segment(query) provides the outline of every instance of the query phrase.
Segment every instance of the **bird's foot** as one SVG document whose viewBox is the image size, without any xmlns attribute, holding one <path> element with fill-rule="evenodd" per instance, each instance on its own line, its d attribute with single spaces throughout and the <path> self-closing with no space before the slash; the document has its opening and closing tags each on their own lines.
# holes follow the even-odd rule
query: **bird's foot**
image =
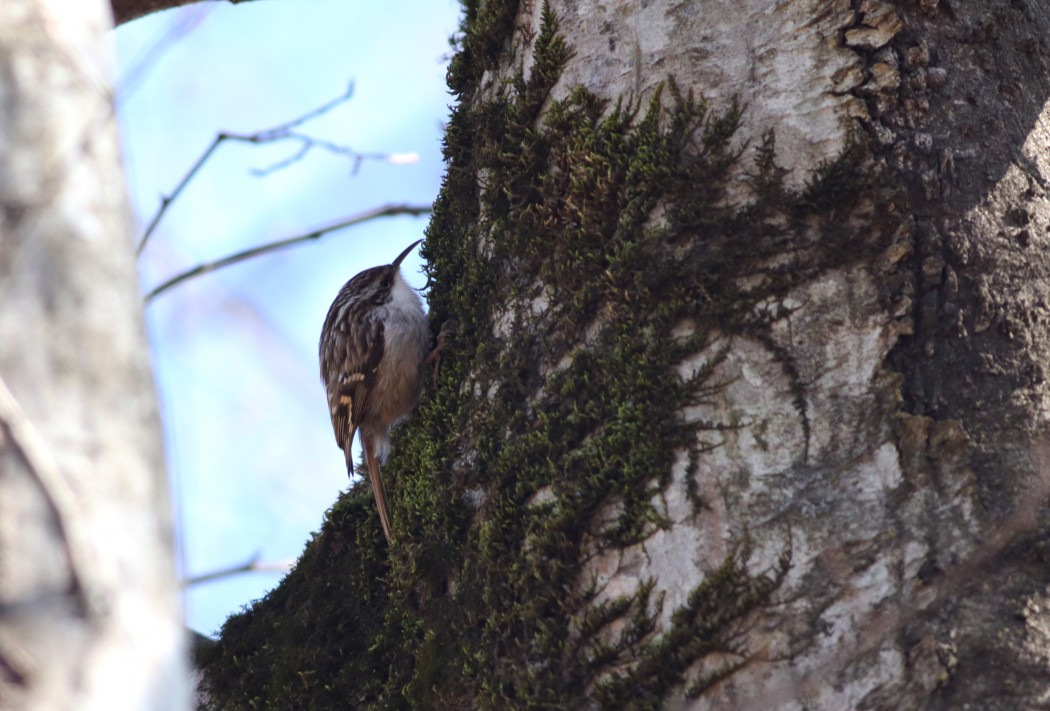
<svg viewBox="0 0 1050 711">
<path fill-rule="evenodd" d="M 421 365 L 423 367 L 433 364 L 433 383 L 435 386 L 438 380 L 441 361 L 441 353 L 447 344 L 448 332 L 454 327 L 456 323 L 455 319 L 448 319 L 442 325 L 436 339 L 436 344 L 434 348 L 427 356 Z"/>
</svg>

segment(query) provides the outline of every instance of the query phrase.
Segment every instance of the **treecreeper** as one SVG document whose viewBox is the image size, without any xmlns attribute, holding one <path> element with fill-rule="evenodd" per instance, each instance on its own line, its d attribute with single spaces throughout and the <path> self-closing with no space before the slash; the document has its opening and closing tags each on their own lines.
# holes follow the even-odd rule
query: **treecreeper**
<svg viewBox="0 0 1050 711">
<path fill-rule="evenodd" d="M 344 453 L 348 474 L 353 475 L 351 448 L 355 433 L 359 432 L 369 476 L 386 541 L 390 543 L 392 532 L 391 513 L 381 473 L 381 464 L 385 463 L 390 449 L 389 431 L 395 424 L 407 417 L 416 404 L 421 390 L 423 368 L 438 357 L 444 339 L 439 336 L 438 345 L 429 355 L 430 333 L 421 298 L 405 281 L 400 270 L 401 261 L 423 240 L 418 240 L 410 245 L 389 264 L 366 269 L 352 278 L 342 287 L 328 311 L 319 340 L 320 375 L 325 388 L 336 441 Z"/>
</svg>

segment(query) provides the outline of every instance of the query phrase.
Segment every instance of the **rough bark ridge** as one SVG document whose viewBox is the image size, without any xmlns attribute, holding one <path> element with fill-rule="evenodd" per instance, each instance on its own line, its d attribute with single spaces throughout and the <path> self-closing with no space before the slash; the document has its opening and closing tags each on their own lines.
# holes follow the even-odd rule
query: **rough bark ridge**
<svg viewBox="0 0 1050 711">
<path fill-rule="evenodd" d="M 433 319 L 459 319 L 441 378 L 394 449 L 391 492 L 400 538 L 386 551 L 363 491 L 342 500 L 281 589 L 228 624 L 208 666 L 209 685 L 225 708 L 247 707 L 256 700 L 299 707 L 590 708 L 1025 708 L 1045 696 L 1046 572 L 1039 541 L 1047 484 L 1040 437 L 1045 424 L 1046 262 L 1032 252 L 1048 222 L 1045 184 L 1046 11 L 1005 0 L 964 11 L 946 3 L 695 1 L 638 5 L 492 1 L 470 5 L 448 82 L 460 99 L 445 137 L 449 170 L 428 233 Z M 1009 117 L 987 96 L 1011 95 Z"/>
<path fill-rule="evenodd" d="M 0 707 L 24 709 L 166 709 L 188 705 L 160 437 L 114 122 L 104 33 L 109 29 L 108 9 L 102 1 L 7 0 L 0 4 L 0 217 Z"/>
<path fill-rule="evenodd" d="M 1043 3 L 1006 2 L 977 5 L 926 2 L 907 7 L 903 28 L 890 47 L 876 52 L 869 61 L 886 65 L 887 89 L 868 98 L 873 120 L 867 125 L 886 159 L 907 186 L 914 215 L 911 294 L 915 334 L 898 345 L 889 362 L 904 375 L 905 410 L 904 460 L 927 486 L 928 550 L 918 573 L 933 601 L 927 605 L 910 604 L 923 616 L 908 627 L 903 643 L 912 684 L 937 668 L 931 708 L 1029 708 L 1045 704 L 1047 620 L 1044 602 L 1050 581 L 1043 543 L 1050 472 L 1046 448 L 1047 402 L 1046 362 L 1050 351 L 1047 304 L 1050 261 L 1037 249 L 1050 221 L 1046 189 L 1050 171 L 1046 100 L 1050 93 L 1050 10 Z M 953 541 L 952 521 L 944 521 L 943 451 L 955 449 L 956 429 L 967 435 L 970 478 L 965 491 L 975 515 L 956 522 L 972 532 Z M 925 446 L 912 453 L 907 445 L 926 438 Z"/>
</svg>

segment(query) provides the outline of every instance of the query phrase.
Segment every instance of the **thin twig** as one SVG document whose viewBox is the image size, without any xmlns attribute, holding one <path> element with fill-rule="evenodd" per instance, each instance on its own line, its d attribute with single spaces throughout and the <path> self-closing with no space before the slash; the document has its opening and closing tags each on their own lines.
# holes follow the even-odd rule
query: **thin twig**
<svg viewBox="0 0 1050 711">
<path fill-rule="evenodd" d="M 166 280 L 146 294 L 145 301 L 148 303 L 162 293 L 185 281 L 255 257 L 317 239 L 328 233 L 362 223 L 376 218 L 404 215 L 420 216 L 431 213 L 431 205 L 416 205 L 394 204 L 372 209 L 321 227 L 307 233 L 265 244 L 233 254 L 215 261 L 201 264 Z"/>
<path fill-rule="evenodd" d="M 351 174 L 356 176 L 362 163 L 367 160 L 380 161 L 395 165 L 413 163 L 418 162 L 418 154 L 414 152 L 392 153 L 375 152 L 371 153 L 361 153 L 347 146 L 293 131 L 289 131 L 285 135 L 272 138 L 266 140 L 296 140 L 300 142 L 300 149 L 292 155 L 264 168 L 251 168 L 251 173 L 258 177 L 264 177 L 278 170 L 285 168 L 302 159 L 314 148 L 320 148 L 334 154 L 349 157 L 353 162 Z M 249 136 L 238 140 L 252 140 Z"/>
<path fill-rule="evenodd" d="M 218 134 L 212 143 L 198 159 L 189 171 L 180 181 L 171 194 L 161 198 L 161 205 L 151 220 L 145 231 L 136 251 L 136 256 L 140 256 L 148 240 L 171 204 L 179 196 L 186 186 L 224 139 L 224 134 Z"/>
<path fill-rule="evenodd" d="M 187 587 L 208 582 L 230 576 L 251 572 L 286 572 L 292 568 L 292 561 L 260 561 L 261 554 L 257 553 L 244 563 L 188 578 L 183 583 L 183 587 Z"/>
<path fill-rule="evenodd" d="M 254 143 L 270 142 L 290 138 L 292 130 L 306 122 L 323 114 L 351 98 L 354 88 L 352 81 L 344 93 L 321 106 L 283 124 L 251 134 L 238 134 L 226 132 L 220 132 L 183 177 L 169 195 L 162 196 L 160 206 L 150 221 L 141 239 L 136 251 L 137 256 L 141 254 L 154 231 L 169 208 L 216 150 L 220 144 L 226 141 L 236 141 Z"/>
<path fill-rule="evenodd" d="M 346 91 L 341 95 L 331 100 L 327 103 L 283 124 L 259 132 L 255 135 L 262 136 L 279 137 L 292 129 L 297 127 L 329 111 L 339 105 L 347 101 L 352 97 L 354 90 L 354 84 L 352 80 L 348 85 Z M 273 140 L 269 138 L 263 138 L 260 140 Z"/>
<path fill-rule="evenodd" d="M 87 572 L 90 568 L 90 556 L 79 523 L 77 511 L 76 496 L 66 480 L 42 437 L 25 414 L 1 377 L 0 380 L 0 425 L 21 456 L 32 478 L 37 484 L 55 520 L 55 525 L 69 564 L 72 591 L 78 595 L 85 612 L 91 615 L 94 605 L 99 602 L 92 593 Z"/>
</svg>

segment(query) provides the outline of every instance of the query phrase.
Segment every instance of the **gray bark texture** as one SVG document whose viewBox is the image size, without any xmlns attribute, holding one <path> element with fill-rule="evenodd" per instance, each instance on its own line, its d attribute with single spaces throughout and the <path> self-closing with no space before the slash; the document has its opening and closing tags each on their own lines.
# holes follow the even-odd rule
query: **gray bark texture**
<svg viewBox="0 0 1050 711">
<path fill-rule="evenodd" d="M 137 281 L 112 102 L 110 48 L 104 35 L 113 22 L 104 1 L 6 0 L 0 4 L 0 260 L 0 707 L 7 709 L 101 709 L 153 710 L 187 708 L 189 695 L 177 601 L 168 502 L 157 411 Z"/>
<path fill-rule="evenodd" d="M 861 261 L 826 268 L 757 306 L 779 313 L 759 336 L 724 328 L 730 345 L 714 372 L 727 386 L 682 413 L 690 422 L 740 422 L 689 472 L 682 456 L 664 496 L 671 524 L 635 545 L 597 554 L 582 571 L 604 583 L 596 601 L 610 603 L 649 581 L 663 605 L 653 634 L 670 633 L 673 615 L 735 545 L 748 540 L 750 570 L 769 570 L 787 548 L 792 560 L 769 605 L 751 615 L 730 646 L 697 662 L 686 678 L 734 666 L 734 671 L 696 697 L 676 702 L 687 709 L 788 709 L 1033 708 L 1045 705 L 1050 686 L 1047 659 L 1049 572 L 1043 548 L 1050 475 L 1047 453 L 1048 267 L 1044 251 L 1049 220 L 1050 136 L 1045 105 L 1050 87 L 1050 10 L 1040 2 L 987 3 L 846 1 L 589 3 L 554 0 L 550 5 L 574 54 L 551 93 L 556 100 L 581 85 L 609 102 L 625 95 L 647 97 L 669 77 L 713 102 L 735 96 L 745 104 L 740 132 L 752 152 L 762 131 L 772 129 L 787 186 L 803 186 L 861 135 L 892 189 L 902 220 L 882 250 Z M 518 66 L 534 67 L 527 36 L 541 32 L 539 3 L 526 7 L 502 60 L 485 75 L 474 101 L 491 99 Z M 871 206 L 859 205 L 837 229 L 861 235 Z M 683 374 L 710 362 L 721 340 L 681 364 Z M 698 514 L 688 504 L 690 476 L 707 504 Z M 726 200 L 756 200 L 746 180 Z M 511 307 L 503 322 L 524 318 Z"/>
<path fill-rule="evenodd" d="M 466 4 L 465 30 L 448 76 L 458 101 L 445 142 L 450 169 L 427 236 L 433 320 L 458 319 L 439 385 L 423 397 L 417 422 L 396 439 L 389 474 L 395 533 L 390 550 L 381 546 L 364 491 L 342 501 L 287 581 L 249 613 L 232 618 L 204 675 L 229 708 L 248 708 L 250 699 L 297 699 L 300 707 L 335 708 L 351 699 L 361 708 L 895 709 L 1044 709 L 1050 696 L 1050 562 L 1047 557 L 1050 312 L 1050 115 L 1050 7 L 1022 0 L 963 3 L 946 0 L 655 0 L 645 3 L 492 1 Z"/>
</svg>

